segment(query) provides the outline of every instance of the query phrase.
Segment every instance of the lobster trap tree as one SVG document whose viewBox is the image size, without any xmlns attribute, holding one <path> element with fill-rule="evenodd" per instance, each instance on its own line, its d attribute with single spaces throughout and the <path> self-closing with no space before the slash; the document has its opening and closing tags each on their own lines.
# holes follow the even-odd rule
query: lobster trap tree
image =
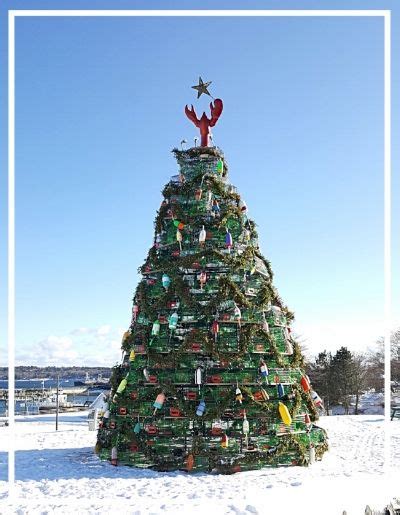
<svg viewBox="0 0 400 515">
<path fill-rule="evenodd" d="M 123 339 L 124 359 L 113 371 L 111 396 L 98 433 L 97 450 L 101 458 L 117 463 L 160 470 L 214 470 L 228 473 L 270 466 L 313 463 L 327 448 L 326 432 L 315 425 L 320 398 L 311 390 L 309 380 L 302 370 L 303 361 L 299 346 L 293 338 L 290 328 L 293 315 L 283 303 L 272 283 L 273 275 L 270 264 L 260 252 L 255 224 L 248 216 L 246 204 L 228 178 L 228 167 L 222 151 L 209 145 L 209 127 L 215 126 L 223 108 L 223 102 L 217 98 L 211 106 L 211 119 L 204 114 L 199 120 L 193 108 L 185 110 L 188 117 L 200 128 L 202 145 L 188 150 L 173 150 L 180 170 L 163 189 L 163 199 L 155 221 L 154 244 L 140 270 L 142 278 L 135 292 L 131 324 Z"/>
</svg>

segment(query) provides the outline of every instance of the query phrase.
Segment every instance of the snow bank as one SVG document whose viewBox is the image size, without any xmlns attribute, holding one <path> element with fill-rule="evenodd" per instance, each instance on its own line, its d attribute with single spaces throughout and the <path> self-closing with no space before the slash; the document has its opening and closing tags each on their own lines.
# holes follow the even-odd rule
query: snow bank
<svg viewBox="0 0 400 515">
<path fill-rule="evenodd" d="M 232 476 L 197 474 L 178 472 L 162 473 L 125 467 L 113 467 L 109 463 L 99 461 L 93 452 L 96 434 L 88 431 L 86 412 L 60 415 L 59 432 L 55 432 L 55 420 L 53 415 L 20 418 L 15 428 L 16 472 L 15 498 L 13 504 L 7 498 L 6 468 L 9 427 L 0 428 L 0 498 L 2 505 L 1 513 L 36 514 L 55 513 L 59 514 L 76 513 L 128 513 L 137 515 L 189 513 L 198 514 L 210 513 L 239 515 L 281 513 L 285 515 L 291 513 L 313 515 L 342 515 L 344 509 L 348 515 L 364 514 L 366 504 L 381 510 L 393 497 L 400 495 L 396 473 L 383 474 L 383 417 L 374 415 L 322 417 L 319 424 L 328 430 L 330 447 L 323 460 L 308 468 L 294 467 L 243 472 Z M 400 423 L 393 422 L 393 459 L 400 465 Z"/>
</svg>

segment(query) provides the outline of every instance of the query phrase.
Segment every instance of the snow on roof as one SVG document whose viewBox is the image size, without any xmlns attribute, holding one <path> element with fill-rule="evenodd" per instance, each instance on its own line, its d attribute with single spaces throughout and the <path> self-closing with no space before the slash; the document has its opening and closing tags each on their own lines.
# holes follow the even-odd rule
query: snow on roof
<svg viewBox="0 0 400 515">
<path fill-rule="evenodd" d="M 107 403 L 106 398 L 106 394 L 103 392 L 102 391 L 92 403 L 89 407 L 89 410 L 99 409 L 103 409 L 105 408 Z"/>
</svg>

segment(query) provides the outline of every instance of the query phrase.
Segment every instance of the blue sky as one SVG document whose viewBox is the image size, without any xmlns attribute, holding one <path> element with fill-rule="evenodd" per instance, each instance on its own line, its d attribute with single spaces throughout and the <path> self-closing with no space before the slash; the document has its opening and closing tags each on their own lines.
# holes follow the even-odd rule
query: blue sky
<svg viewBox="0 0 400 515">
<path fill-rule="evenodd" d="M 114 364 L 119 356 L 120 335 L 129 326 L 132 296 L 138 280 L 137 270 L 152 243 L 154 217 L 161 199 L 160 190 L 177 168 L 170 150 L 184 138 L 191 142 L 197 132 L 183 114 L 184 104 L 193 103 L 198 110 L 207 108 L 207 99 L 197 101 L 192 86 L 199 77 L 212 81 L 211 94 L 224 100 L 225 110 L 213 132 L 215 143 L 223 149 L 230 166 L 230 181 L 238 187 L 259 230 L 261 251 L 271 260 L 279 293 L 296 315 L 295 328 L 311 353 L 346 345 L 355 350 L 367 349 L 382 333 L 383 284 L 383 20 L 379 18 L 20 18 L 16 24 L 16 98 L 17 362 L 23 364 Z M 82 2 L 70 7 L 87 7 Z"/>
</svg>

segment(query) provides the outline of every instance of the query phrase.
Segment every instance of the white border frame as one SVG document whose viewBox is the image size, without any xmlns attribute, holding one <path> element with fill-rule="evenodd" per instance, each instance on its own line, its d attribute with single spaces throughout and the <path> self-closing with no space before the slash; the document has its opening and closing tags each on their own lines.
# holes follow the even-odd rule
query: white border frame
<svg viewBox="0 0 400 515">
<path fill-rule="evenodd" d="M 391 322 L 391 10 L 386 10 L 8 10 L 8 19 L 8 367 L 9 431 L 13 436 L 15 421 L 15 262 L 15 17 L 45 17 L 49 16 L 86 17 L 136 17 L 140 16 L 153 17 L 165 16 L 172 17 L 206 17 L 210 16 L 239 17 L 344 17 L 383 17 L 384 23 L 384 308 L 385 392 L 385 427 L 384 466 L 386 473 L 390 467 L 390 348 Z M 13 438 L 9 438 L 8 458 L 9 501 L 15 498 L 15 450 Z M 59 504 L 68 503 L 67 499 L 62 501 L 58 499 L 53 501 Z"/>
</svg>

